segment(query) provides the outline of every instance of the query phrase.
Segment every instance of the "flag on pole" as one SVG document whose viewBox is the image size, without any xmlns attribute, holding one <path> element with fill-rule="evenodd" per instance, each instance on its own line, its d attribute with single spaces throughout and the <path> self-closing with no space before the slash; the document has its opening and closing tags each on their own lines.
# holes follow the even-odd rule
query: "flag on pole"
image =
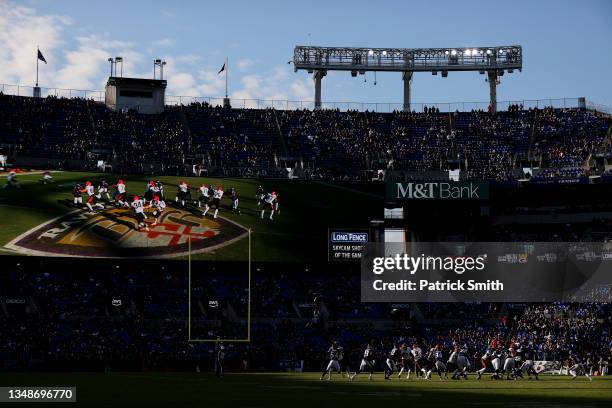
<svg viewBox="0 0 612 408">
<path fill-rule="evenodd" d="M 41 52 L 42 51 L 38 50 L 38 60 L 40 60 L 44 62 L 46 65 L 47 63 L 47 62 L 45 58 Z"/>
<path fill-rule="evenodd" d="M 218 70 L 218 74 L 219 74 L 224 71 L 225 71 L 226 67 L 226 63 L 225 62 L 219 71 Z"/>
</svg>

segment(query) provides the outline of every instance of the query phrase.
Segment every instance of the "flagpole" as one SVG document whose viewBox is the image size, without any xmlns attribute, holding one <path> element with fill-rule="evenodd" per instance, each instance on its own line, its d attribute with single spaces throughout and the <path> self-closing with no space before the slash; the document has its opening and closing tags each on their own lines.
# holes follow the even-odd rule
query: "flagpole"
<svg viewBox="0 0 612 408">
<path fill-rule="evenodd" d="M 38 74 L 39 66 L 38 68 L 39 62 L 39 57 L 38 59 L 39 50 L 39 46 L 37 45 L 36 62 L 36 87 L 38 87 Z"/>
<path fill-rule="evenodd" d="M 228 61 L 228 57 L 226 57 L 226 61 L 225 65 L 226 69 L 225 70 L 226 74 L 225 83 L 226 92 L 225 93 L 225 97 L 228 98 L 228 74 L 229 68 Z"/>
</svg>

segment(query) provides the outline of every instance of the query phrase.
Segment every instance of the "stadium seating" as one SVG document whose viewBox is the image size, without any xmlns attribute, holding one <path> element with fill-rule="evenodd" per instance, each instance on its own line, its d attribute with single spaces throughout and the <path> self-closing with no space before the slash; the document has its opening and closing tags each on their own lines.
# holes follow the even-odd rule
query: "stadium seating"
<svg viewBox="0 0 612 408">
<path fill-rule="evenodd" d="M 594 152 L 606 151 L 611 144 L 606 140 L 612 122 L 610 118 L 582 109 L 513 110 L 494 114 L 482 112 L 428 113 L 394 112 L 390 113 L 326 110 L 225 109 L 200 103 L 168 108 L 160 115 L 141 115 L 134 111 L 113 112 L 90 100 L 49 97 L 43 99 L 0 95 L 0 145 L 3 151 L 26 162 L 29 157 L 68 161 L 80 168 L 91 169 L 99 159 L 112 163 L 115 169 L 126 173 L 189 174 L 194 165 L 201 165 L 209 175 L 232 176 L 278 176 L 283 174 L 282 159 L 298 165 L 302 177 L 333 179 L 359 179 L 365 170 L 384 169 L 399 172 L 446 171 L 452 161 L 463 170 L 461 178 L 504 181 L 515 180 L 521 176 L 521 163 L 528 160 L 536 163 L 538 168 L 531 176 L 534 181 L 578 180 L 589 175 L 587 161 Z"/>
</svg>

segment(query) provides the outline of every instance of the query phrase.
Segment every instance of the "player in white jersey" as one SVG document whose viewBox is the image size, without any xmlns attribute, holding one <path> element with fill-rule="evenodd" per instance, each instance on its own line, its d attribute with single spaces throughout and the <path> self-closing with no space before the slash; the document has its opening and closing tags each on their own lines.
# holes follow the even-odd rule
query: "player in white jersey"
<svg viewBox="0 0 612 408">
<path fill-rule="evenodd" d="M 492 350 L 488 348 L 487 349 L 484 354 L 481 355 L 481 365 L 482 367 L 478 370 L 476 372 L 478 381 L 482 378 L 482 374 L 487 370 L 487 366 L 490 364 L 492 355 Z"/>
<path fill-rule="evenodd" d="M 224 192 L 221 187 L 222 186 L 218 186 L 214 191 L 213 196 L 212 205 L 215 209 L 213 217 L 215 220 L 217 217 L 220 206 L 220 203 L 223 196 Z"/>
<path fill-rule="evenodd" d="M 210 197 L 209 191 L 209 187 L 204 184 L 202 184 L 199 188 L 200 195 L 197 202 L 198 206 L 198 208 L 202 208 L 202 203 L 204 203 L 205 209 L 209 206 L 208 205 Z"/>
<path fill-rule="evenodd" d="M 153 226 L 157 225 L 166 207 L 165 201 L 162 199 L 157 195 L 154 195 L 152 203 L 151 201 L 151 206 L 154 208 L 153 213 L 154 221 L 151 226 Z"/>
<path fill-rule="evenodd" d="M 116 203 L 117 203 L 121 206 L 128 207 L 129 209 L 130 205 L 125 201 L 126 197 L 126 186 L 123 180 L 121 179 L 120 178 L 115 186 L 115 191 L 113 195 L 113 197 Z"/>
<path fill-rule="evenodd" d="M 274 202 L 276 198 L 276 192 L 266 193 L 264 200 L 264 205 L 261 211 L 261 215 L 260 218 L 263 219 L 264 217 L 265 211 L 267 207 L 270 211 L 270 215 L 268 219 L 273 220 L 273 216 L 275 211 L 274 206 Z"/>
<path fill-rule="evenodd" d="M 145 231 L 149 231 L 148 227 L 145 221 L 146 219 L 146 215 L 144 211 L 145 205 L 144 201 L 137 196 L 133 196 L 133 201 L 131 205 L 135 212 L 136 219 L 138 223 L 137 231 L 140 231 L 144 226 Z"/>
<path fill-rule="evenodd" d="M 321 374 L 320 380 L 323 380 L 326 374 L 328 375 L 327 380 L 331 380 L 331 375 L 334 370 L 340 373 L 340 365 L 339 361 L 343 358 L 343 348 L 338 346 L 336 341 L 334 341 L 331 346 L 328 350 L 327 353 L 329 357 L 329 361 L 327 365 L 325 370 Z"/>
<path fill-rule="evenodd" d="M 54 179 L 50 171 L 46 170 L 48 171 L 44 171 L 42 178 L 40 180 L 43 184 L 52 183 L 54 182 Z"/>
<path fill-rule="evenodd" d="M 358 370 L 348 378 L 353 382 L 357 375 L 362 372 L 369 371 L 369 378 L 368 376 L 369 381 L 373 381 L 373 374 L 375 370 L 375 353 L 371 344 L 368 343 L 365 350 L 364 350 L 362 359 Z"/>
<path fill-rule="evenodd" d="M 10 171 L 7 177 L 7 180 L 2 189 L 6 189 L 7 187 L 11 187 L 20 188 L 20 185 L 17 179 L 17 175 L 15 171 Z"/>
<path fill-rule="evenodd" d="M 422 359 L 423 355 L 422 349 L 417 345 L 419 344 L 414 343 L 412 347 L 411 352 L 414 361 L 415 367 L 415 374 L 418 378 L 420 376 L 422 372 L 419 363 Z"/>
<path fill-rule="evenodd" d="M 189 187 L 185 181 L 181 181 L 178 186 L 177 194 L 175 198 L 175 202 L 179 202 L 180 201 L 182 207 L 186 206 L 185 205 L 185 201 L 187 198 L 187 194 L 189 190 Z"/>
<path fill-rule="evenodd" d="M 95 189 L 91 182 L 86 180 L 85 187 L 81 192 L 83 192 L 87 194 L 87 198 L 86 205 L 89 209 L 91 214 L 95 212 L 93 208 L 94 205 L 95 207 L 100 209 L 104 209 L 104 205 L 101 205 L 103 204 L 97 202 L 96 198 Z"/>
</svg>

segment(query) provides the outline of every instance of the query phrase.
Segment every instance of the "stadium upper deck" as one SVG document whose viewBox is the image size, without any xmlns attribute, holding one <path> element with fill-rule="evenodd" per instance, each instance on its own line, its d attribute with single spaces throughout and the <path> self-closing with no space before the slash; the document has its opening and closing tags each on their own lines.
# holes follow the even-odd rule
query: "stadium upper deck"
<svg viewBox="0 0 612 408">
<path fill-rule="evenodd" d="M 123 173 L 193 174 L 194 168 L 204 169 L 208 175 L 233 176 L 287 176 L 287 168 L 293 168 L 292 176 L 306 178 L 345 179 L 365 178 L 366 172 L 388 171 L 398 177 L 415 177 L 415 173 L 461 169 L 461 178 L 510 181 L 525 177 L 525 167 L 533 182 L 581 182 L 594 174 L 607 175 L 604 161 L 595 162 L 594 156 L 609 156 L 612 121 L 609 117 L 584 109 L 514 109 L 494 114 L 482 111 L 443 113 L 430 109 L 427 113 L 403 112 L 383 113 L 328 110 L 223 109 L 199 103 L 169 108 L 160 115 L 142 115 L 135 112 L 111 112 L 101 104 L 89 100 L 48 97 L 43 99 L 0 95 L 0 149 L 15 166 L 56 167 L 93 170 L 101 160 Z"/>
</svg>

